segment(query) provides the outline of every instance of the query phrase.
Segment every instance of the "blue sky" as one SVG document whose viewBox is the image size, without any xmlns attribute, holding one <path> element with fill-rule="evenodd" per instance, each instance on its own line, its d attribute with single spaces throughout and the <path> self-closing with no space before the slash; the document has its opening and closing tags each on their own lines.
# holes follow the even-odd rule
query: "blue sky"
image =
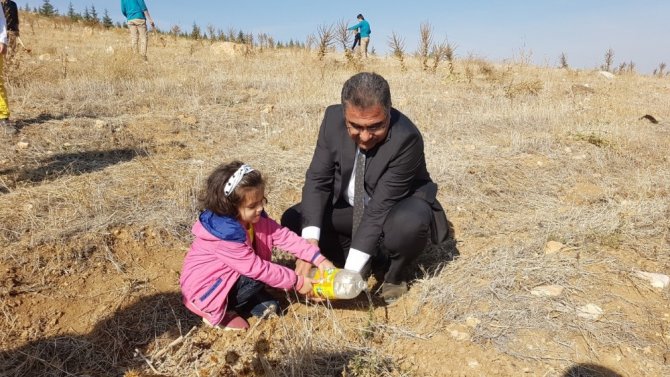
<svg viewBox="0 0 670 377">
<path fill-rule="evenodd" d="M 413 52 L 418 44 L 420 23 L 429 22 L 432 26 L 437 40 L 447 39 L 457 47 L 456 57 L 476 56 L 493 61 L 528 58 L 535 64 L 557 66 L 560 54 L 565 52 L 570 66 L 577 68 L 593 68 L 603 64 L 606 50 L 613 49 L 615 63 L 634 61 L 639 72 L 649 73 L 662 62 L 670 64 L 670 1 L 666 0 L 463 0 L 407 1 L 385 0 L 352 1 L 348 0 L 328 1 L 268 0 L 264 1 L 144 0 L 159 28 L 166 30 L 175 25 L 190 31 L 194 21 L 204 30 L 208 24 L 225 31 L 232 28 L 256 34 L 264 32 L 281 41 L 295 40 L 304 41 L 309 34 L 314 34 L 320 25 L 336 24 L 340 19 L 355 24 L 355 15 L 361 12 L 372 25 L 371 46 L 381 55 L 388 51 L 388 38 L 393 31 L 404 37 L 407 50 Z M 76 10 L 80 12 L 87 6 L 94 5 L 100 15 L 106 8 L 114 21 L 124 21 L 120 11 L 120 0 L 71 0 Z M 61 13 L 67 12 L 69 0 L 50 0 Z M 16 1 L 22 8 L 27 3 L 33 6 L 41 6 L 42 0 Z"/>
</svg>

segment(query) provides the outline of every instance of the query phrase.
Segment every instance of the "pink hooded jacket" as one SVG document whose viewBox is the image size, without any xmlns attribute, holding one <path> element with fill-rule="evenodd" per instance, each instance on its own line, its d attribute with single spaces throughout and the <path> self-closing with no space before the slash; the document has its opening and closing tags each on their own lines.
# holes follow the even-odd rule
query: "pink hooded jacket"
<svg viewBox="0 0 670 377">
<path fill-rule="evenodd" d="M 241 275 L 263 282 L 271 287 L 287 289 L 293 288 L 300 289 L 304 279 L 289 268 L 271 262 L 272 251 L 274 247 L 287 251 L 299 258 L 317 265 L 326 259 L 320 253 L 318 248 L 310 244 L 302 238 L 286 228 L 282 227 L 264 213 L 260 220 L 254 226 L 254 245 L 251 244 L 247 233 L 236 219 L 229 217 L 216 215 L 210 211 L 204 211 L 192 228 L 195 238 L 184 260 L 180 281 L 184 304 L 193 312 L 208 320 L 211 324 L 216 325 L 221 321 L 226 311 L 228 295 Z"/>
</svg>

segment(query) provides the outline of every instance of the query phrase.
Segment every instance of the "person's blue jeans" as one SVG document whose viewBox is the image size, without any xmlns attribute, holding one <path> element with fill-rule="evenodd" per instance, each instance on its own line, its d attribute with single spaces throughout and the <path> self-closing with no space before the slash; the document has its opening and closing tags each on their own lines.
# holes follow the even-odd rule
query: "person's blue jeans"
<svg viewBox="0 0 670 377">
<path fill-rule="evenodd" d="M 273 306 L 275 314 L 280 304 L 265 291 L 265 284 L 242 275 L 237 281 L 235 285 L 228 295 L 228 307 L 236 311 L 244 314 L 248 313 L 256 317 L 263 317 L 267 310 Z"/>
</svg>

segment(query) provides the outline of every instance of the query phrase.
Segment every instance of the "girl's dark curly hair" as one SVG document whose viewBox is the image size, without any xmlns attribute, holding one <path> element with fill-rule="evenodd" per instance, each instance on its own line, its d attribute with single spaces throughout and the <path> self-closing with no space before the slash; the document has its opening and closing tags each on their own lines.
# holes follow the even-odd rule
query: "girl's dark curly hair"
<svg viewBox="0 0 670 377">
<path fill-rule="evenodd" d="M 233 217 L 238 217 L 238 209 L 243 203 L 244 197 L 247 192 L 252 189 L 264 189 L 265 185 L 265 181 L 260 171 L 254 170 L 244 175 L 239 183 L 228 197 L 225 195 L 224 190 L 226 184 L 230 178 L 244 163 L 236 160 L 226 164 L 222 164 L 214 169 L 207 179 L 205 186 L 198 195 L 199 207 L 200 210 L 208 209 L 218 215 Z"/>
</svg>

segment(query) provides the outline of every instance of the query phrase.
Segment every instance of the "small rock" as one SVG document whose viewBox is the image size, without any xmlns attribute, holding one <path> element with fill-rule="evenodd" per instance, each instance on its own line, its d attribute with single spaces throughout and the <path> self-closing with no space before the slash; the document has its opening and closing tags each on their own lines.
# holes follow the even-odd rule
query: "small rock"
<svg viewBox="0 0 670 377">
<path fill-rule="evenodd" d="M 270 106 L 266 106 L 262 111 L 261 109 L 261 113 L 266 114 L 267 114 L 273 111 L 274 107 L 274 105 L 268 105 Z"/>
<path fill-rule="evenodd" d="M 469 360 L 468 362 L 468 366 L 471 368 L 476 369 L 474 368 L 479 368 L 480 366 L 479 362 L 476 360 Z"/>
<path fill-rule="evenodd" d="M 665 289 L 670 283 L 670 277 L 666 275 L 655 273 L 646 272 L 640 271 L 636 271 L 634 275 L 640 278 L 646 280 L 651 283 L 652 287 L 661 289 Z"/>
<path fill-rule="evenodd" d="M 615 78 L 615 76 L 613 73 L 605 71 L 599 71 L 598 74 L 602 77 L 607 78 L 605 79 L 611 80 Z"/>
<path fill-rule="evenodd" d="M 22 142 L 24 141 L 16 143 L 16 147 L 19 149 L 27 149 L 29 147 L 29 143 L 27 142 Z"/>
<path fill-rule="evenodd" d="M 456 330 L 452 330 L 451 329 L 450 334 L 454 339 L 461 341 L 466 341 L 470 339 L 470 335 L 467 333 L 460 331 Z"/>
<path fill-rule="evenodd" d="M 478 318 L 472 317 L 468 317 L 466 320 L 466 325 L 469 327 L 474 328 L 480 324 L 481 322 Z"/>
<path fill-rule="evenodd" d="M 554 254 L 560 251 L 565 245 L 559 242 L 555 241 L 549 241 L 545 244 L 544 251 L 545 255 Z"/>
<path fill-rule="evenodd" d="M 114 54 L 114 48 L 112 46 L 108 46 L 105 51 L 107 52 L 105 53 L 112 55 L 110 54 Z"/>
<path fill-rule="evenodd" d="M 94 126 L 95 128 L 100 129 L 105 127 L 106 125 L 107 127 L 107 122 L 106 122 L 103 120 L 98 119 L 98 120 L 95 121 Z"/>
<path fill-rule="evenodd" d="M 604 312 L 600 307 L 594 304 L 587 304 L 577 309 L 577 316 L 583 318 L 587 319 L 596 320 L 600 318 Z"/>
<path fill-rule="evenodd" d="M 542 286 L 539 286 L 531 290 L 531 294 L 536 296 L 543 297 L 553 297 L 560 296 L 562 293 L 564 288 L 562 286 L 554 285 L 546 285 Z"/>
</svg>

